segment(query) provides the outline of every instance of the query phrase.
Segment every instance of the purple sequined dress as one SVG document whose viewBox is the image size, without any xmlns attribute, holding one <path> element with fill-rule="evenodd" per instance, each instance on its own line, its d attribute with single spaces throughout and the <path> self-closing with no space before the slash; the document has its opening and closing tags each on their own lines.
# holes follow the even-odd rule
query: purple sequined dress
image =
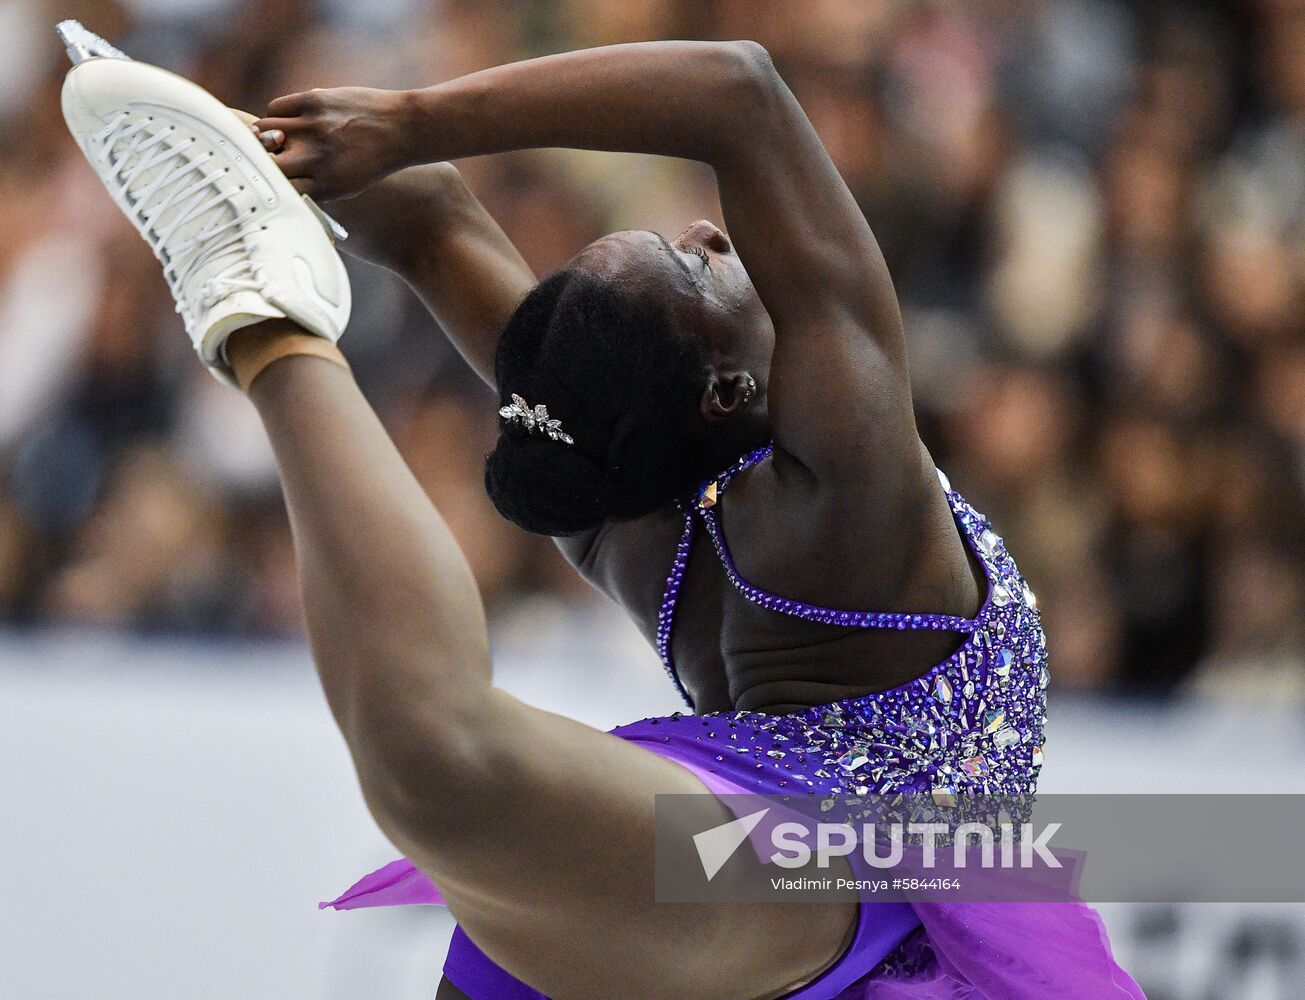
<svg viewBox="0 0 1305 1000">
<path fill-rule="evenodd" d="M 617 728 L 613 734 L 690 769 L 716 795 L 746 792 L 1024 794 L 1034 792 L 1042 757 L 1047 671 L 1046 643 L 1032 593 L 991 525 L 940 476 L 958 526 L 988 575 L 988 596 L 975 619 L 929 614 L 872 613 L 819 608 L 762 591 L 739 576 L 712 505 L 736 475 L 770 456 L 767 447 L 746 456 L 701 492 L 697 503 L 683 505 L 685 523 L 659 616 L 657 646 L 669 676 L 686 698 L 670 655 L 670 639 L 683 576 L 699 523 L 705 528 L 734 586 L 751 602 L 779 613 L 843 627 L 946 630 L 968 636 L 953 654 L 914 681 L 891 690 L 779 716 L 737 711 L 652 718 Z M 1101 920 L 1091 908 L 1078 903 L 979 903 L 863 902 L 852 942 L 839 960 L 815 980 L 789 995 L 790 1000 L 1145 1000 L 1140 989 L 1114 962 Z M 473 1000 L 547 1000 L 494 964 L 458 928 L 446 959 L 445 975 Z M 404 859 L 367 876 L 329 905 L 338 909 L 443 902 L 436 888 Z"/>
</svg>

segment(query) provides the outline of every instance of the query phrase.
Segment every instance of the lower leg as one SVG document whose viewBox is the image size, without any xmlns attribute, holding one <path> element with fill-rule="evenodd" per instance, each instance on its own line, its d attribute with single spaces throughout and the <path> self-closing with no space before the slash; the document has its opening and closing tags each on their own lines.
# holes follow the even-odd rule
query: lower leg
<svg viewBox="0 0 1305 1000">
<path fill-rule="evenodd" d="M 475 581 L 456 542 L 384 430 L 334 347 L 281 319 L 235 331 L 226 347 L 232 370 L 257 409 L 271 439 L 282 478 L 298 558 L 309 637 L 327 698 L 355 757 L 366 788 L 369 773 L 389 774 L 413 753 L 437 753 L 443 739 L 459 741 L 458 723 L 474 716 L 491 688 L 484 616 Z"/>
<path fill-rule="evenodd" d="M 397 453 L 332 346 L 344 331 L 352 305 L 348 276 L 318 213 L 298 193 L 254 135 L 222 103 L 192 83 L 143 62 L 91 58 L 69 71 L 60 105 L 71 132 L 110 195 L 160 259 L 191 344 L 216 377 L 247 386 L 271 437 L 283 478 L 301 571 L 309 632 L 322 683 L 373 803 L 405 774 L 444 775 L 437 788 L 420 790 L 439 804 L 470 786 L 465 767 L 450 766 L 485 729 L 483 706 L 492 698 L 483 614 L 471 574 L 453 539 Z"/>
</svg>

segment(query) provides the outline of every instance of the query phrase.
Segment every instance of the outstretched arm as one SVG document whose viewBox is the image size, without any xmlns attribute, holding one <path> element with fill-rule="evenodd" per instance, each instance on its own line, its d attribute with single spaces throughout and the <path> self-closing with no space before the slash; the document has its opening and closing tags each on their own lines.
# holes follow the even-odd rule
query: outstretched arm
<svg viewBox="0 0 1305 1000">
<path fill-rule="evenodd" d="M 776 327 L 777 343 L 769 392 L 777 443 L 815 471 L 846 471 L 846 463 L 873 464 L 882 485 L 891 487 L 894 469 L 920 473 L 922 453 L 914 429 L 898 306 L 883 259 L 861 212 L 798 104 L 760 47 L 752 43 L 655 42 L 600 48 L 530 60 L 479 72 L 418 92 L 386 92 L 350 88 L 293 95 L 273 101 L 259 126 L 284 130 L 288 144 L 278 160 L 300 188 L 325 198 L 349 194 L 408 163 L 464 157 L 527 147 L 556 146 L 662 154 L 701 160 L 714 168 L 731 237 Z"/>
</svg>

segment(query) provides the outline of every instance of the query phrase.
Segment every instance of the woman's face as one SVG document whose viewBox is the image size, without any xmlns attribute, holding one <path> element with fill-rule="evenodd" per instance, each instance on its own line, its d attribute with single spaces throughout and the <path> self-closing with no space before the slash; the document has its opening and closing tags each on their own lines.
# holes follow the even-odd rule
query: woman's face
<svg viewBox="0 0 1305 1000">
<path fill-rule="evenodd" d="M 699 219 L 672 240 L 650 231 L 622 231 L 603 237 L 583 249 L 569 265 L 627 286 L 633 293 L 649 295 L 664 303 L 683 329 L 691 330 L 700 340 L 713 364 L 747 370 L 760 380 L 764 380 L 774 343 L 773 327 L 747 273 L 726 234 L 708 221 Z"/>
</svg>

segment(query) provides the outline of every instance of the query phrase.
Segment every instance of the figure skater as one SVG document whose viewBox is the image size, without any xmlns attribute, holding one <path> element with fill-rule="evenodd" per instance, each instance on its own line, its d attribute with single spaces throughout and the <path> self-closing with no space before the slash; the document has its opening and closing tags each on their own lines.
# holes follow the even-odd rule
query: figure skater
<svg viewBox="0 0 1305 1000">
<path fill-rule="evenodd" d="M 340 907 L 445 900 L 459 921 L 438 997 L 503 998 L 1097 998 L 1142 996 L 1113 960 L 1099 918 L 1082 904 L 656 904 L 652 891 L 654 795 L 693 792 L 1032 793 L 1042 756 L 1047 652 L 1032 594 L 993 528 L 941 478 L 915 429 L 898 304 L 875 239 L 807 119 L 757 44 L 668 42 L 607 47 L 512 64 L 411 93 L 348 88 L 278 98 L 253 133 L 204 91 L 143 63 L 94 58 L 70 72 L 63 101 L 71 129 L 112 194 L 159 255 L 196 350 L 217 376 L 248 391 L 274 446 L 291 516 L 313 657 L 374 817 L 407 858 L 368 877 L 334 903 Z M 476 370 L 499 391 L 501 434 L 484 476 L 495 506 L 525 529 L 551 535 L 584 576 L 622 605 L 654 644 L 692 713 L 634 723 L 606 734 L 524 705 L 492 686 L 482 605 L 460 550 L 381 428 L 334 345 L 348 316 L 348 285 L 321 215 L 294 190 L 324 201 L 355 230 L 359 251 L 405 276 Z M 651 232 L 618 232 L 585 247 L 565 269 L 539 282 L 445 160 L 542 145 L 651 153 L 699 159 L 714 168 L 729 234 L 699 221 L 671 241 Z"/>
</svg>

